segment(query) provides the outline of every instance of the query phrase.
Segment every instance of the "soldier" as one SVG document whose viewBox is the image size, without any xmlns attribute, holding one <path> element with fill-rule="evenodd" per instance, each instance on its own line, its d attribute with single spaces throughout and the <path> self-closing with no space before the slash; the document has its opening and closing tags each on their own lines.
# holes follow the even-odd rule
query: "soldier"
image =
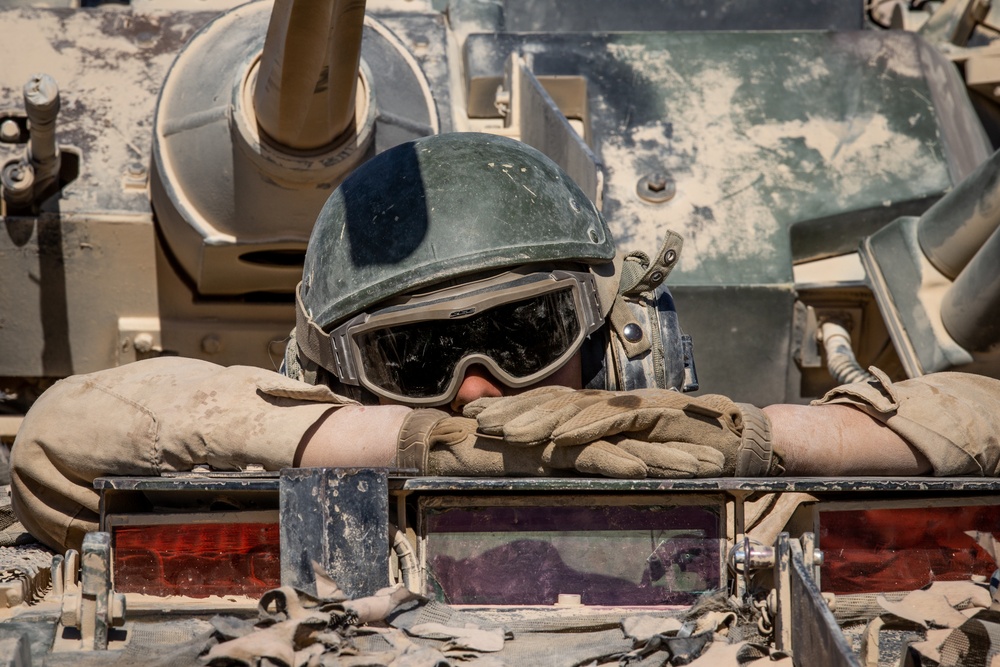
<svg viewBox="0 0 1000 667">
<path fill-rule="evenodd" d="M 894 384 L 887 379 L 837 388 L 816 405 L 757 408 L 718 395 L 684 396 L 685 359 L 676 314 L 663 282 L 678 257 L 680 239 L 672 234 L 654 258 L 616 256 L 609 230 L 597 209 L 563 171 L 542 154 L 518 142 L 490 135 L 454 134 L 429 137 L 383 152 L 358 169 L 334 192 L 316 221 L 296 298 L 297 321 L 282 367 L 284 375 L 249 367 L 223 368 L 200 360 L 163 357 L 61 381 L 43 395 L 27 415 L 12 450 L 12 499 L 18 516 L 29 531 L 52 548 L 79 547 L 84 533 L 97 528 L 98 499 L 91 482 L 101 475 L 156 475 L 204 464 L 230 470 L 256 463 L 271 469 L 293 466 L 394 466 L 432 475 L 523 476 L 578 473 L 625 478 L 775 475 L 996 474 L 1000 457 L 995 428 L 1000 381 L 952 372 Z"/>
</svg>

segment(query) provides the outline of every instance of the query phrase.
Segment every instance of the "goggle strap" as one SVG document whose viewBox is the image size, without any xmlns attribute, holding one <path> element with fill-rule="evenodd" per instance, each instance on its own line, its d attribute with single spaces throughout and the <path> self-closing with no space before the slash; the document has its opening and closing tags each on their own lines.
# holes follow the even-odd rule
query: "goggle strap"
<svg viewBox="0 0 1000 667">
<path fill-rule="evenodd" d="M 352 374 L 346 373 L 331 344 L 331 337 L 317 325 L 313 321 L 306 311 L 300 295 L 301 283 L 296 288 L 296 330 L 305 335 L 296 337 L 296 341 L 305 356 L 320 366 L 332 371 L 341 381 Z"/>
</svg>

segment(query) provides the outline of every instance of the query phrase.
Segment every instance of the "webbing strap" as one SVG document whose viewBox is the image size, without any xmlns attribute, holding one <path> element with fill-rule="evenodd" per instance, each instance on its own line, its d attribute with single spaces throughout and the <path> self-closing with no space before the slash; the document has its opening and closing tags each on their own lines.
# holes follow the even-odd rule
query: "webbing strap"
<svg viewBox="0 0 1000 667">
<path fill-rule="evenodd" d="M 609 316 L 609 322 L 618 342 L 625 351 L 626 357 L 632 359 L 650 350 L 655 341 L 652 332 L 645 331 L 630 308 L 630 303 L 645 306 L 651 303 L 653 291 L 665 281 L 679 258 L 683 243 L 682 237 L 675 232 L 668 230 L 661 248 L 652 260 L 642 252 L 633 252 L 626 256 L 622 266 L 618 294 L 612 306 Z M 630 340 L 625 334 L 625 327 L 632 323 L 645 333 L 636 340 Z"/>
<path fill-rule="evenodd" d="M 306 310 L 300 294 L 302 283 L 300 282 L 296 288 L 296 328 L 297 334 L 296 341 L 305 356 L 320 366 L 332 371 L 338 368 L 329 335 L 313 322 Z"/>
<path fill-rule="evenodd" d="M 429 442 L 432 431 L 441 421 L 449 416 L 445 411 L 433 409 L 415 409 L 408 414 L 401 425 L 398 440 L 396 466 L 401 469 L 416 469 L 420 475 L 427 474 L 428 466 Z"/>
</svg>

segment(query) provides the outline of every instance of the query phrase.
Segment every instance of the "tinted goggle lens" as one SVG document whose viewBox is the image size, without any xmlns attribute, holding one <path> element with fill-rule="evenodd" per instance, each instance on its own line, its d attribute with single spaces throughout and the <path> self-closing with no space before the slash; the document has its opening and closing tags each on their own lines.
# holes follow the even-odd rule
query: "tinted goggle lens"
<svg viewBox="0 0 1000 667">
<path fill-rule="evenodd" d="M 368 383 L 385 391 L 402 397 L 427 398 L 444 395 L 448 391 L 460 361 L 474 355 L 488 357 L 505 373 L 515 379 L 527 378 L 555 364 L 581 339 L 581 326 L 572 287 L 518 301 L 500 305 L 466 318 L 454 320 L 429 320 L 364 331 L 353 335 L 362 359 L 363 373 Z"/>
</svg>

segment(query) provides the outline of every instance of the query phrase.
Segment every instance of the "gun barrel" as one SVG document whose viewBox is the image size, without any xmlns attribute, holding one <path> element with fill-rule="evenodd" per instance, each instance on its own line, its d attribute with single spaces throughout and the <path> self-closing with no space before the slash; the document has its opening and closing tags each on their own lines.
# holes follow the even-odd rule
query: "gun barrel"
<svg viewBox="0 0 1000 667">
<path fill-rule="evenodd" d="M 366 0 L 277 0 L 273 8 L 254 89 L 254 109 L 259 126 L 274 141 L 286 147 L 298 150 L 312 150 L 328 145 L 351 128 L 355 118 L 355 103 Z"/>
<path fill-rule="evenodd" d="M 963 269 L 943 297 L 941 309 L 942 322 L 950 335 L 965 349 L 975 352 L 986 352 L 1000 341 L 1000 319 L 996 316 L 1000 307 L 1000 231 L 995 231 Z"/>
<path fill-rule="evenodd" d="M 1000 151 L 998 151 L 924 213 L 919 220 L 917 234 L 919 244 L 923 253 L 936 269 L 953 281 L 958 276 L 1000 224 Z"/>
</svg>

